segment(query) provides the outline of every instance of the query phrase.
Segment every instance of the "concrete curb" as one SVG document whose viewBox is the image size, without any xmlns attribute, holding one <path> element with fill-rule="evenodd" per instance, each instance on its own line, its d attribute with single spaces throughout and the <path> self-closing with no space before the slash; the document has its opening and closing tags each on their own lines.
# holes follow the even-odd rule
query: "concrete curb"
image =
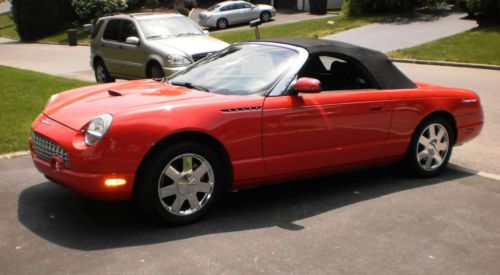
<svg viewBox="0 0 500 275">
<path fill-rule="evenodd" d="M 500 70 L 500 66 L 496 65 L 481 64 L 473 63 L 466 63 L 456 62 L 444 61 L 422 60 L 411 59 L 395 58 L 390 58 L 390 60 L 394 62 L 405 63 L 419 64 L 430 65 L 446 66 L 461 67 L 470 68 L 483 69 L 496 70 Z"/>
<path fill-rule="evenodd" d="M 31 153 L 28 151 L 19 151 L 17 152 L 9 153 L 1 155 L 0 156 L 0 160 L 7 159 L 29 155 Z"/>
</svg>

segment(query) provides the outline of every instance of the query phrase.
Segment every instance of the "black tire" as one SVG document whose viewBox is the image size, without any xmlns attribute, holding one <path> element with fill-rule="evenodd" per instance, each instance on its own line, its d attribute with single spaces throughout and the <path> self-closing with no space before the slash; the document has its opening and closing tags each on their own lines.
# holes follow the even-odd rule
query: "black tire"
<svg viewBox="0 0 500 275">
<path fill-rule="evenodd" d="M 218 29 L 224 29 L 228 27 L 229 25 L 228 21 L 226 19 L 222 18 L 218 20 L 216 24 Z"/>
<path fill-rule="evenodd" d="M 223 163 L 211 149 L 194 142 L 182 142 L 176 144 L 165 146 L 150 157 L 138 175 L 136 194 L 138 201 L 144 210 L 155 220 L 162 223 L 176 224 L 176 225 L 189 223 L 202 218 L 218 199 L 221 195 L 228 185 L 229 179 L 228 175 L 222 164 Z M 200 205 L 201 208 L 190 214 L 182 213 L 174 214 L 173 209 L 178 195 L 183 201 L 179 210 L 190 211 L 191 203 L 184 194 L 180 194 L 181 190 L 175 183 L 170 183 L 163 185 L 165 180 L 172 180 L 163 172 L 168 170 L 167 167 L 172 166 L 179 160 L 178 158 L 187 154 L 193 154 L 201 157 L 208 162 L 211 169 L 206 170 L 213 172 L 212 177 L 213 183 L 210 195 L 206 194 L 208 198 L 203 205 L 200 198 Z M 174 186 L 171 190 L 176 190 L 177 194 L 168 197 L 160 198 L 160 188 L 170 187 Z M 200 166 L 195 167 L 195 159 L 192 159 L 192 166 L 193 176 Z M 202 176 L 209 182 L 210 172 L 208 172 Z M 205 195 L 202 193 L 194 193 L 199 198 Z M 168 209 L 170 205 L 172 209 Z"/>
<path fill-rule="evenodd" d="M 271 14 L 269 12 L 265 11 L 261 13 L 260 18 L 262 22 L 267 22 L 271 20 Z"/>
<path fill-rule="evenodd" d="M 451 156 L 455 139 L 453 128 L 449 120 L 441 116 L 434 116 L 426 119 L 418 126 L 413 135 L 407 152 L 403 161 L 404 168 L 410 175 L 418 177 L 430 177 L 437 176 L 447 165 Z M 447 131 L 442 138 L 431 138 L 429 129 L 434 125 L 434 131 L 438 135 L 443 130 Z M 446 138 L 448 145 L 446 153 L 440 151 L 439 144 L 443 144 Z M 430 141 L 426 147 L 420 140 L 421 136 Z M 439 154 L 439 158 L 443 161 L 438 165 L 437 161 L 433 158 L 435 154 Z M 430 155 L 432 155 L 430 162 L 431 163 L 430 167 L 425 167 Z M 419 153 L 423 153 L 423 156 L 428 155 L 427 158 L 418 157 Z"/>
<path fill-rule="evenodd" d="M 111 76 L 104 63 L 102 60 L 99 59 L 95 61 L 94 66 L 94 70 L 95 78 L 97 83 L 107 83 L 114 82 L 115 80 L 115 78 L 111 77 Z"/>
<path fill-rule="evenodd" d="M 164 72 L 162 68 L 159 64 L 155 62 L 151 66 L 150 64 L 149 70 L 149 74 L 150 78 L 157 79 L 165 77 L 165 76 Z"/>
</svg>

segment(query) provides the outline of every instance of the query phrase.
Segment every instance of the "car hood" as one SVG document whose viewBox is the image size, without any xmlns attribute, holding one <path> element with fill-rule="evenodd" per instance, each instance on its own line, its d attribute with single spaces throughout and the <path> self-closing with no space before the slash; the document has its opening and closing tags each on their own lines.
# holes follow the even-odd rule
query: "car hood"
<svg viewBox="0 0 500 275">
<path fill-rule="evenodd" d="M 111 115 L 141 106 L 164 104 L 170 106 L 180 104 L 191 104 L 217 95 L 178 86 L 173 86 L 169 84 L 152 80 L 139 80 L 137 81 L 123 82 L 110 84 L 96 85 L 72 90 L 59 94 L 54 101 L 47 105 L 43 113 L 50 118 L 77 131 L 81 130 L 90 120 L 99 115 L 104 114 L 111 114 Z"/>
<path fill-rule="evenodd" d="M 211 37 L 206 35 L 197 35 L 193 36 L 189 36 L 164 39 L 152 40 L 148 41 L 153 45 L 163 50 L 168 47 L 184 53 L 190 55 L 209 52 L 213 52 L 218 51 L 228 46 L 229 44 L 217 39 Z"/>
</svg>

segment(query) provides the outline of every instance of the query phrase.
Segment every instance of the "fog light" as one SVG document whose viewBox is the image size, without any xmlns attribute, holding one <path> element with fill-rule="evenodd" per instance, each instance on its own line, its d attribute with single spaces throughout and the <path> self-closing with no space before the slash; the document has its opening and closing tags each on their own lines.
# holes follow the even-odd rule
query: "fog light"
<svg viewBox="0 0 500 275">
<path fill-rule="evenodd" d="M 105 181 L 105 185 L 108 187 L 114 187 L 124 185 L 126 184 L 126 180 L 122 179 L 108 179 Z"/>
</svg>

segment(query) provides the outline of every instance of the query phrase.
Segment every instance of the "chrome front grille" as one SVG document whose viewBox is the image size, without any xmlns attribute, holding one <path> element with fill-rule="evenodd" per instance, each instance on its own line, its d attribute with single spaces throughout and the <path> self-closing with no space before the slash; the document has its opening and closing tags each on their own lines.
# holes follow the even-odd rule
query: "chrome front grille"
<svg viewBox="0 0 500 275">
<path fill-rule="evenodd" d="M 192 55 L 192 57 L 195 63 L 196 62 L 200 60 L 213 53 L 214 52 L 207 52 L 205 53 L 201 53 Z"/>
<path fill-rule="evenodd" d="M 66 168 L 70 168 L 70 163 L 68 155 L 64 149 L 60 145 L 49 139 L 35 132 L 32 132 L 32 142 L 36 157 L 43 160 L 50 162 L 55 155 L 62 159 Z"/>
</svg>

